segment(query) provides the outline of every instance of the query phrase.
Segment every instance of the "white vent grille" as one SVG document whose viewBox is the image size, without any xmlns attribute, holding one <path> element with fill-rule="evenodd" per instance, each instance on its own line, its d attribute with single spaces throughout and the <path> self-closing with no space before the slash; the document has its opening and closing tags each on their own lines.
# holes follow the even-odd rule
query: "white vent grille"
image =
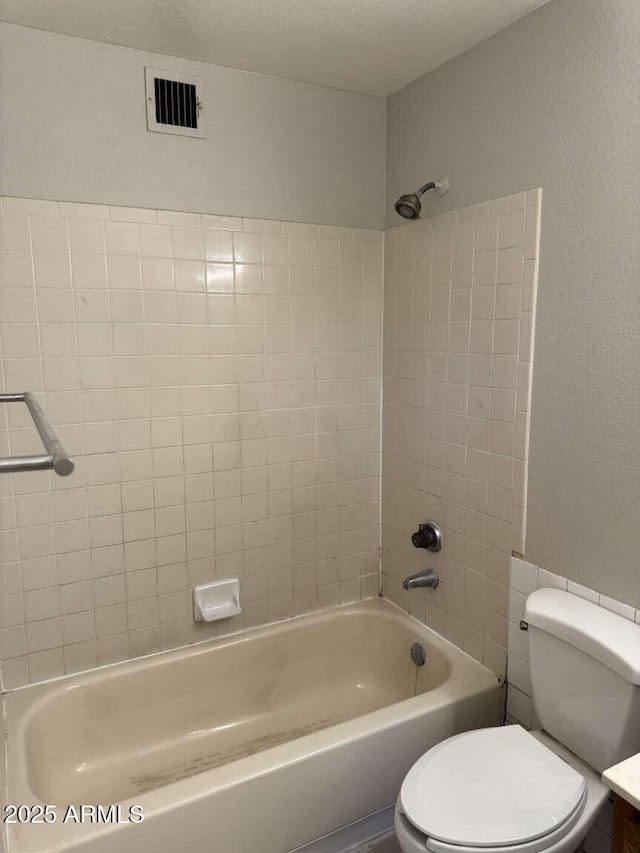
<svg viewBox="0 0 640 853">
<path fill-rule="evenodd" d="M 145 67 L 147 119 L 148 130 L 158 132 L 204 138 L 206 134 L 203 100 L 203 83 L 202 78 L 176 74 L 165 70 Z"/>
</svg>

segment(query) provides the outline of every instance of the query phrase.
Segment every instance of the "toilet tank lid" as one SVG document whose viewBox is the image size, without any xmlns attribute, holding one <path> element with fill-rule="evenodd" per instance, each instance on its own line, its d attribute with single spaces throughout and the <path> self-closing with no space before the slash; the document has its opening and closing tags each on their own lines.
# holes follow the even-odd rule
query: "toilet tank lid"
<svg viewBox="0 0 640 853">
<path fill-rule="evenodd" d="M 556 589 L 541 589 L 532 593 L 527 599 L 525 607 L 525 619 L 531 625 L 583 651 L 634 685 L 640 685 L 640 625 L 593 603 L 568 592 Z"/>
</svg>

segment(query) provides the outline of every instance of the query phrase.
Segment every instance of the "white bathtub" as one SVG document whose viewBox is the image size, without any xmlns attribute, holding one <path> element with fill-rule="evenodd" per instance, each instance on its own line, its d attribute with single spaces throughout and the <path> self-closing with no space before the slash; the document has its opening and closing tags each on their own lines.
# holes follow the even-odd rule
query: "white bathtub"
<svg viewBox="0 0 640 853">
<path fill-rule="evenodd" d="M 377 599 L 310 615 L 215 641 L 13 691 L 4 696 L 8 767 L 5 802 L 15 805 L 49 804 L 56 822 L 7 824 L 8 853 L 76 850 L 85 853 L 286 853 L 392 804 L 407 770 L 426 749 L 446 737 L 466 729 L 498 724 L 502 693 L 496 676 L 390 603 Z M 126 820 L 132 805 L 143 807 L 142 823 L 86 823 L 62 822 L 69 806 L 120 804 L 120 819 Z M 416 667 L 409 656 L 412 642 L 422 642 L 428 655 L 425 667 Z"/>
</svg>

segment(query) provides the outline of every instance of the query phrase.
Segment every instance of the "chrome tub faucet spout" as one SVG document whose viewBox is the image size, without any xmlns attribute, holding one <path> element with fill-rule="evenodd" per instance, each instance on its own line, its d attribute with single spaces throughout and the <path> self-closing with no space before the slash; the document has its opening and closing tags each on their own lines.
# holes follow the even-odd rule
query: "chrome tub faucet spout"
<svg viewBox="0 0 640 853">
<path fill-rule="evenodd" d="M 405 590 L 409 590 L 417 588 L 433 588 L 437 587 L 439 580 L 438 576 L 432 569 L 427 569 L 407 577 L 403 582 L 403 587 Z"/>
</svg>

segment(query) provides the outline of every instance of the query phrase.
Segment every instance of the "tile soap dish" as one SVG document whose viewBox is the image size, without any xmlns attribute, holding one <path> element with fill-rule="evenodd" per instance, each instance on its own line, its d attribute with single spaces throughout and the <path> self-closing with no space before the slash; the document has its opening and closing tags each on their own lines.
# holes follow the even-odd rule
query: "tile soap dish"
<svg viewBox="0 0 640 853">
<path fill-rule="evenodd" d="M 195 587 L 193 593 L 193 608 L 195 621 L 211 622 L 231 617 L 241 613 L 239 594 L 239 579 L 232 578 L 201 585 Z"/>
</svg>

